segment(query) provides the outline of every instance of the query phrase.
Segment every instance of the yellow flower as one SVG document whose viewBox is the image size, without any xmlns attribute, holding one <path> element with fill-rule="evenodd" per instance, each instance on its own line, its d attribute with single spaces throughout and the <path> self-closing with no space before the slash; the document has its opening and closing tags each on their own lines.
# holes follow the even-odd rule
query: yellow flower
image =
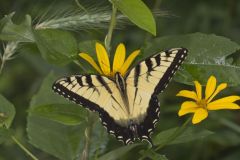
<svg viewBox="0 0 240 160">
<path fill-rule="evenodd" d="M 115 73 L 118 72 L 123 76 L 125 75 L 128 69 L 138 54 L 139 56 L 140 50 L 136 50 L 130 54 L 126 60 L 125 61 L 126 51 L 124 44 L 120 43 L 117 47 L 114 58 L 112 68 L 110 68 L 110 61 L 107 52 L 105 48 L 102 44 L 98 43 L 96 43 L 96 52 L 99 66 L 95 61 L 94 61 L 92 57 L 91 57 L 86 53 L 81 53 L 78 55 L 87 61 L 87 62 L 91 64 L 94 69 L 101 74 L 104 75 L 111 77 L 114 77 Z"/>
<path fill-rule="evenodd" d="M 182 103 L 181 108 L 178 113 L 179 117 L 189 113 L 194 113 L 192 121 L 193 125 L 194 124 L 198 123 L 207 118 L 209 109 L 210 110 L 231 109 L 240 109 L 240 106 L 233 102 L 240 100 L 240 96 L 236 96 L 236 95 L 226 97 L 213 101 L 212 101 L 215 96 L 221 91 L 227 87 L 227 83 L 221 83 L 220 85 L 216 86 L 217 81 L 215 77 L 211 75 L 207 82 L 205 93 L 205 98 L 202 97 L 202 88 L 201 84 L 197 81 L 194 81 L 196 92 L 187 90 L 183 90 L 178 93 L 177 96 L 180 96 L 189 98 L 195 100 L 193 101 L 186 101 Z"/>
</svg>

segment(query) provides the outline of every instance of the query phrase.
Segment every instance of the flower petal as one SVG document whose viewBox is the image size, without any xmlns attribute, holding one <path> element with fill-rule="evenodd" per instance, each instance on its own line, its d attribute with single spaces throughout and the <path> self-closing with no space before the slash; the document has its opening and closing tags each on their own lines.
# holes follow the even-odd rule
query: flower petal
<svg viewBox="0 0 240 160">
<path fill-rule="evenodd" d="M 175 96 L 180 96 L 193 99 L 197 101 L 198 101 L 198 100 L 196 92 L 187 90 L 182 90 Z"/>
<path fill-rule="evenodd" d="M 214 76 L 210 76 L 210 77 L 207 82 L 205 93 L 205 98 L 206 100 L 212 95 L 216 88 L 216 84 L 217 82 L 215 77 Z"/>
<path fill-rule="evenodd" d="M 198 99 L 201 100 L 202 98 L 202 88 L 201 84 L 197 81 L 194 81 L 195 86 Z"/>
<path fill-rule="evenodd" d="M 240 109 L 240 106 L 234 103 L 228 102 L 224 102 L 226 103 L 210 103 L 207 105 L 207 109 L 210 110 L 214 110 L 229 109 Z"/>
<path fill-rule="evenodd" d="M 221 83 L 217 88 L 210 98 L 207 100 L 207 103 L 209 103 L 219 92 L 223 90 L 227 87 L 227 83 Z"/>
<path fill-rule="evenodd" d="M 95 70 L 101 74 L 102 74 L 102 72 L 98 65 L 96 63 L 93 59 L 92 57 L 85 53 L 79 53 L 79 56 L 85 60 L 90 64 L 92 65 L 92 68 L 93 66 Z"/>
<path fill-rule="evenodd" d="M 214 101 L 210 103 L 213 104 L 218 104 L 221 103 L 219 104 L 224 103 L 230 103 L 234 102 L 238 100 L 240 100 L 240 96 L 229 96 L 222 98 Z"/>
<path fill-rule="evenodd" d="M 208 114 L 207 110 L 202 108 L 199 108 L 195 113 L 193 117 L 192 122 L 194 124 L 196 124 L 200 122 L 206 118 L 207 118 Z"/>
<path fill-rule="evenodd" d="M 181 108 L 178 113 L 178 116 L 182 116 L 186 114 L 195 112 L 198 108 L 198 106 L 195 102 L 191 101 L 184 101 L 186 102 L 182 103 Z"/>
<path fill-rule="evenodd" d="M 99 64 L 103 73 L 103 74 L 108 75 L 110 75 L 110 64 L 108 55 L 106 50 L 102 44 L 98 43 L 96 43 L 96 52 Z"/>
<path fill-rule="evenodd" d="M 135 56 L 138 56 L 140 52 L 140 50 L 135 50 L 137 51 L 132 52 L 128 57 L 126 61 L 124 63 L 119 72 L 120 72 L 122 76 L 124 76 L 130 66 L 135 58 L 137 57 Z"/>
<path fill-rule="evenodd" d="M 123 65 L 125 60 L 126 50 L 124 44 L 120 43 L 117 48 L 114 56 L 113 65 L 113 74 L 114 74 L 118 71 L 119 71 L 122 66 Z"/>
</svg>

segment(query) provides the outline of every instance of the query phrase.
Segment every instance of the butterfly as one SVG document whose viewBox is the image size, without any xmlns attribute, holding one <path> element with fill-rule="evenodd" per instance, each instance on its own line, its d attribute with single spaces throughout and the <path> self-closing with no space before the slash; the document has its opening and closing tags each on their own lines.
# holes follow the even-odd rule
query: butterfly
<svg viewBox="0 0 240 160">
<path fill-rule="evenodd" d="M 117 140 L 122 141 L 126 144 L 133 143 L 136 139 L 145 140 L 152 144 L 152 141 L 150 136 L 159 120 L 160 110 L 160 103 L 158 100 L 157 95 L 165 89 L 175 73 L 182 63 L 187 55 L 188 50 L 184 48 L 175 48 L 157 53 L 136 64 L 135 66 L 128 70 L 124 76 L 123 76 L 117 71 L 113 77 L 109 77 L 102 75 L 87 74 L 79 75 L 73 75 L 59 79 L 53 84 L 52 88 L 55 92 L 76 103 L 92 111 L 95 111 L 99 113 L 99 117 L 103 125 L 107 130 L 107 132 L 115 136 Z"/>
</svg>

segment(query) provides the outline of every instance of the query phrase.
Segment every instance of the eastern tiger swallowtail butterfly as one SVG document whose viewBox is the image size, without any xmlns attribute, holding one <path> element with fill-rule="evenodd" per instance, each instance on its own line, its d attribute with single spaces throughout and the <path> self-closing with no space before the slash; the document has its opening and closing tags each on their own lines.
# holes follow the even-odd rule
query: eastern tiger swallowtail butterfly
<svg viewBox="0 0 240 160">
<path fill-rule="evenodd" d="M 103 126 L 107 129 L 108 133 L 113 134 L 119 141 L 123 141 L 126 144 L 132 143 L 137 139 L 146 140 L 152 144 L 150 136 L 154 129 L 159 119 L 160 109 L 160 104 L 156 95 L 164 90 L 187 55 L 187 49 L 183 48 L 173 48 L 153 55 L 140 62 L 126 73 L 124 77 L 119 73 L 115 74 L 114 78 L 107 77 L 102 75 L 95 75 L 91 74 L 81 75 L 73 75 L 59 79 L 53 85 L 53 91 L 78 104 L 93 111 L 97 111 Z"/>
</svg>

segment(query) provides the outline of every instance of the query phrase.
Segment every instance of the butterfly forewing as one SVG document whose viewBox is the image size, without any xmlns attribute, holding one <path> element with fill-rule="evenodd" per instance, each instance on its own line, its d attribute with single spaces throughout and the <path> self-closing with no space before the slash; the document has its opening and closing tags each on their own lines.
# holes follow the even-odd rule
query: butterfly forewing
<svg viewBox="0 0 240 160">
<path fill-rule="evenodd" d="M 129 86 L 136 87 L 140 89 L 144 89 L 145 92 L 148 92 L 152 94 L 157 94 L 165 89 L 171 79 L 183 61 L 187 55 L 187 49 L 183 48 L 175 48 L 173 49 L 158 53 L 152 56 L 137 64 L 137 66 L 130 70 L 127 75 L 126 78 L 126 84 Z"/>
<path fill-rule="evenodd" d="M 126 145 L 126 142 L 129 138 L 133 140 L 133 135 L 127 128 L 127 121 L 128 119 L 126 107 L 125 107 L 120 93 L 114 81 L 104 76 L 96 75 L 73 75 L 73 76 L 62 78 L 56 81 L 53 85 L 53 90 L 59 94 L 72 101 L 83 106 L 84 107 L 92 111 L 96 111 L 98 112 L 103 125 L 106 127 L 108 132 L 115 135 L 117 139 L 123 141 Z"/>
</svg>

